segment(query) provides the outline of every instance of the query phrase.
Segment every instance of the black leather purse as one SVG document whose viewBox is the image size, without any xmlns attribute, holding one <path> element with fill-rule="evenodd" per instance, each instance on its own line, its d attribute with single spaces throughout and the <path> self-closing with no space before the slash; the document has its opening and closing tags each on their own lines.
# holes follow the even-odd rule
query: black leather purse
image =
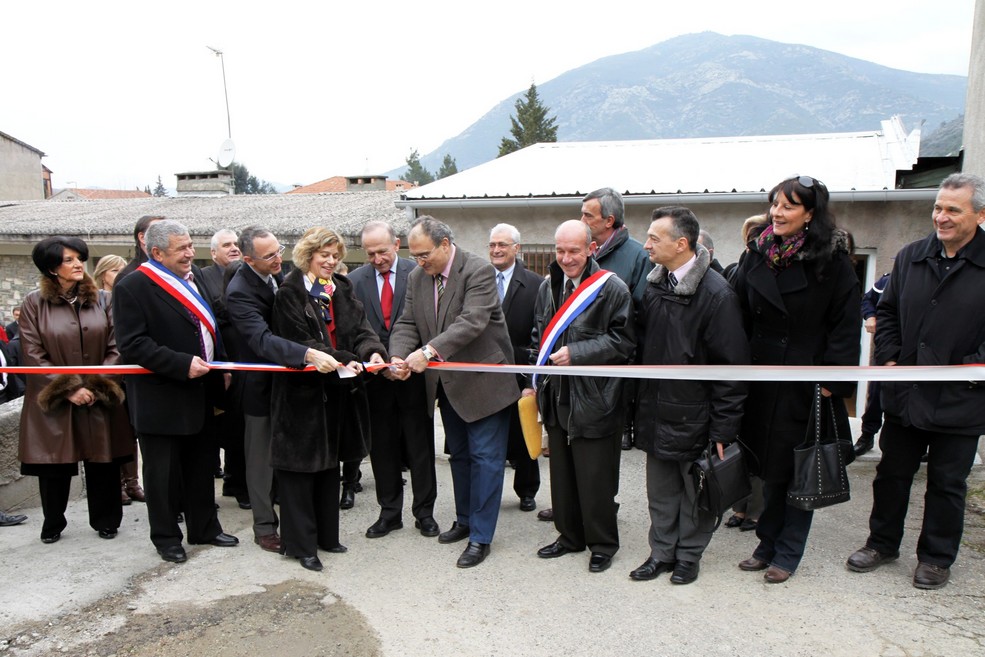
<svg viewBox="0 0 985 657">
<path fill-rule="evenodd" d="M 794 465 L 793 478 L 787 493 L 787 504 L 803 510 L 813 510 L 845 502 L 850 499 L 850 489 L 846 466 L 854 459 L 854 452 L 846 425 L 839 428 L 840 423 L 833 406 L 835 400 L 821 395 L 820 385 L 815 385 L 815 393 L 805 441 L 794 450 Z"/>
<path fill-rule="evenodd" d="M 742 448 L 737 441 L 724 448 L 724 459 L 719 458 L 716 443 L 710 442 L 700 458 L 693 463 L 690 471 L 695 490 L 697 507 L 716 516 L 719 520 L 724 512 L 740 501 L 750 496 L 752 492 L 748 470 Z"/>
</svg>

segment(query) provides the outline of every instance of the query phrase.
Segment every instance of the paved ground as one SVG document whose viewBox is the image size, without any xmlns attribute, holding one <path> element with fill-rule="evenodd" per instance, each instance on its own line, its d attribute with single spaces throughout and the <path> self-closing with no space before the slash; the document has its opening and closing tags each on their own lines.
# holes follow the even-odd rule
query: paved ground
<svg viewBox="0 0 985 657">
<path fill-rule="evenodd" d="M 672 586 L 665 575 L 653 582 L 635 583 L 626 575 L 647 557 L 643 454 L 634 450 L 623 454 L 620 520 L 622 548 L 605 574 L 589 574 L 586 553 L 544 562 L 534 553 L 555 538 L 553 526 L 519 510 L 508 481 L 492 555 L 476 569 L 460 570 L 453 565 L 463 545 L 441 545 L 416 533 L 411 524 L 387 537 L 369 541 L 362 534 L 377 516 L 371 470 L 364 465 L 365 492 L 357 496 L 356 508 L 342 513 L 342 537 L 351 550 L 343 555 L 322 554 L 325 572 L 311 574 L 289 559 L 263 552 L 251 542 L 250 512 L 239 510 L 231 498 L 220 498 L 222 525 L 244 541 L 238 548 L 192 547 L 187 564 L 163 564 L 149 544 L 144 505 L 128 506 L 118 539 L 103 541 L 87 526 L 84 499 L 71 503 L 68 528 L 57 545 L 40 544 L 40 509 L 29 509 L 30 520 L 22 526 L 0 529 L 0 652 L 16 655 L 225 655 L 681 655 L 742 656 L 769 655 L 980 656 L 985 650 L 985 520 L 969 511 L 964 545 L 948 588 L 935 592 L 918 591 L 910 584 L 918 520 L 922 511 L 923 472 L 913 502 L 900 561 L 864 576 L 846 571 L 843 560 L 864 541 L 871 498 L 872 459 L 851 465 L 853 501 L 818 513 L 800 571 L 785 585 L 766 585 L 759 573 L 740 572 L 735 565 L 756 546 L 753 534 L 720 528 L 705 555 L 699 580 L 690 586 Z M 447 461 L 439 457 L 437 520 L 445 530 L 452 520 L 452 489 Z M 550 504 L 546 482 L 537 498 L 541 509 Z M 972 484 L 985 484 L 983 468 L 974 469 Z"/>
</svg>

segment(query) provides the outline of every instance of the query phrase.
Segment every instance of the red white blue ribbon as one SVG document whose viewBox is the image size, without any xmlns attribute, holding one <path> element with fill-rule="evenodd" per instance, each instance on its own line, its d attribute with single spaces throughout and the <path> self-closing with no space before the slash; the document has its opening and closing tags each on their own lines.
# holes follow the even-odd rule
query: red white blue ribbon
<svg viewBox="0 0 985 657">
<path fill-rule="evenodd" d="M 180 278 L 155 260 L 150 260 L 141 264 L 137 270 L 150 278 L 194 315 L 204 325 L 211 335 L 214 344 L 219 345 L 216 320 L 210 308 L 201 295 L 186 281 Z"/>
<path fill-rule="evenodd" d="M 604 284 L 615 273 L 605 270 L 599 270 L 580 284 L 558 310 L 552 318 L 545 329 L 536 363 L 539 366 L 544 366 L 547 362 L 554 346 L 562 333 L 566 330 L 576 317 L 580 314 L 595 300 Z M 539 374 L 534 374 L 534 386 L 536 386 Z"/>
</svg>

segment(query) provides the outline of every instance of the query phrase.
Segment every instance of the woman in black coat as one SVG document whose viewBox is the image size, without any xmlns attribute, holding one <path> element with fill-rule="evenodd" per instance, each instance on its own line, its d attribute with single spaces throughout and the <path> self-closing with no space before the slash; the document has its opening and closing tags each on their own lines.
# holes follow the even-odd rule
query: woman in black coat
<svg viewBox="0 0 985 657">
<path fill-rule="evenodd" d="M 329 354 L 338 362 L 336 371 L 326 375 L 314 372 L 280 374 L 273 378 L 271 398 L 272 429 L 271 464 L 275 470 L 281 507 L 282 554 L 300 559 L 301 565 L 310 570 L 322 570 L 316 548 L 332 552 L 347 551 L 339 541 L 339 506 L 340 462 L 365 458 L 370 435 L 368 402 L 362 379 L 363 362 L 385 363 L 389 356 L 371 327 L 347 277 L 333 273 L 345 256 L 345 245 L 334 231 L 318 227 L 307 230 L 293 250 L 294 269 L 277 291 L 270 324 L 274 334 Z"/>
<path fill-rule="evenodd" d="M 808 176 L 798 176 L 781 182 L 770 191 L 770 223 L 758 237 L 751 240 L 736 272 L 735 285 L 742 307 L 753 365 L 859 365 L 861 320 L 859 283 L 849 256 L 847 234 L 837 228 L 828 208 L 829 194 L 822 182 Z M 750 468 L 764 480 L 764 508 L 756 528 L 760 543 L 751 557 L 738 565 L 746 571 L 764 570 L 767 583 L 785 582 L 796 569 L 803 555 L 814 512 L 787 506 L 786 497 L 793 474 L 793 449 L 804 441 L 813 400 L 815 382 L 753 382 L 750 387 L 740 437 L 751 453 Z M 819 382 L 823 396 L 831 397 L 839 427 L 848 435 L 847 410 L 843 399 L 853 394 L 855 383 Z"/>
</svg>

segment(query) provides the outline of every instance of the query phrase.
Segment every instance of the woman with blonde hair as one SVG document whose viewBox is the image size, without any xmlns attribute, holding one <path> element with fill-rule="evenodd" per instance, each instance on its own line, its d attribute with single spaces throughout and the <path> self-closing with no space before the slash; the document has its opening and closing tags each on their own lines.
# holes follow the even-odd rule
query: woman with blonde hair
<svg viewBox="0 0 985 657">
<path fill-rule="evenodd" d="M 110 254 L 100 258 L 93 273 L 93 278 L 98 289 L 111 292 L 118 274 L 126 265 L 126 261 L 123 257 L 114 254 Z"/>
<path fill-rule="evenodd" d="M 336 272 L 347 251 L 339 235 L 328 228 L 309 228 L 293 249 L 294 268 L 278 289 L 271 318 L 272 333 L 328 354 L 336 361 L 334 372 L 324 375 L 314 371 L 273 377 L 271 397 L 271 464 L 275 471 L 281 507 L 282 554 L 298 559 L 303 567 L 317 571 L 323 569 L 316 549 L 339 553 L 347 550 L 339 541 L 339 511 L 340 463 L 365 458 L 370 437 L 368 400 L 362 379 L 364 362 L 385 363 L 388 359 L 387 351 L 371 327 L 348 279 Z"/>
</svg>

